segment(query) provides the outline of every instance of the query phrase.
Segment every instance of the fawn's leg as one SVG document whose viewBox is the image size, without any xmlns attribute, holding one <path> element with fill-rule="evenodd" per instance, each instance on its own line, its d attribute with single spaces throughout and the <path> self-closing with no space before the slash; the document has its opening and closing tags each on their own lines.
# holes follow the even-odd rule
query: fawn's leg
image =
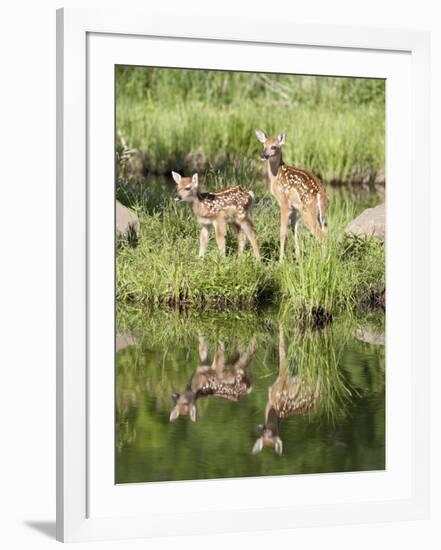
<svg viewBox="0 0 441 550">
<path fill-rule="evenodd" d="M 324 236 L 321 228 L 316 217 L 315 213 L 310 210 L 303 210 L 301 216 L 302 216 L 302 220 L 304 224 L 315 238 L 319 240 L 322 240 Z"/>
<path fill-rule="evenodd" d="M 238 350 L 239 352 L 239 356 L 234 362 L 233 366 L 236 368 L 241 368 L 246 369 L 250 364 L 251 360 L 254 356 L 256 351 L 256 337 L 253 337 L 247 350 L 243 351 Z"/>
<path fill-rule="evenodd" d="M 203 225 L 201 229 L 200 236 L 200 241 L 199 256 L 200 258 L 204 257 L 206 251 L 207 245 L 209 238 L 209 226 L 205 225 Z"/>
<path fill-rule="evenodd" d="M 242 230 L 239 225 L 238 225 L 234 223 L 231 225 L 236 235 L 237 241 L 237 252 L 239 256 L 243 253 L 245 247 L 246 241 L 246 235 Z"/>
<path fill-rule="evenodd" d="M 321 228 L 321 237 L 320 235 L 321 240 L 327 240 L 328 238 L 328 227 L 326 221 L 323 226 Z"/>
<path fill-rule="evenodd" d="M 224 345 L 220 344 L 218 349 L 215 354 L 212 365 L 212 369 L 216 370 L 216 375 L 219 376 L 221 375 L 224 369 L 225 363 L 225 356 Z"/>
<path fill-rule="evenodd" d="M 199 351 L 200 363 L 204 365 L 207 361 L 208 355 L 208 346 L 206 340 L 204 336 L 200 335 L 199 338 Z"/>
<path fill-rule="evenodd" d="M 215 230 L 215 234 L 218 247 L 220 252 L 222 256 L 225 256 L 226 252 L 225 245 L 225 222 L 222 220 L 218 220 L 213 223 Z"/>
<path fill-rule="evenodd" d="M 280 207 L 280 252 L 279 261 L 282 262 L 284 258 L 285 252 L 285 245 L 287 232 L 287 228 L 289 219 L 289 210 L 286 204 L 282 204 Z"/>
<path fill-rule="evenodd" d="M 279 323 L 279 375 L 284 372 L 285 372 L 287 367 L 287 363 L 285 345 L 285 341 L 283 328 L 281 323 Z"/>
<path fill-rule="evenodd" d="M 299 219 L 296 208 L 293 208 L 290 214 L 290 220 L 293 232 L 294 239 L 295 253 L 297 257 L 299 255 L 299 251 L 298 230 L 298 225 Z"/>
<path fill-rule="evenodd" d="M 255 256 L 259 261 L 260 257 L 258 243 L 257 241 L 255 228 L 253 223 L 250 219 L 246 219 L 239 223 L 241 228 L 249 240 L 251 244 Z"/>
</svg>

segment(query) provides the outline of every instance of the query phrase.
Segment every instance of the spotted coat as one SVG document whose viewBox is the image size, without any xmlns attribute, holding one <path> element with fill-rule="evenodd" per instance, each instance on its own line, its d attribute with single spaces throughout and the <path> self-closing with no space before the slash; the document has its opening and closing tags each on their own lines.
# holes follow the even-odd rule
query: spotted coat
<svg viewBox="0 0 441 550">
<path fill-rule="evenodd" d="M 224 213 L 227 218 L 244 217 L 252 205 L 254 197 L 252 192 L 239 186 L 235 186 L 218 191 L 201 193 L 197 195 L 198 201 L 193 202 L 193 208 L 195 215 L 199 218 L 209 218 L 216 217 L 220 214 Z"/>
<path fill-rule="evenodd" d="M 320 182 L 316 176 L 304 170 L 282 164 L 279 168 L 273 185 L 278 187 L 285 195 L 289 195 L 293 190 L 297 193 L 300 204 L 296 205 L 298 208 L 307 207 L 314 201 L 316 201 L 317 194 L 321 191 L 321 186 Z"/>
<path fill-rule="evenodd" d="M 297 376 L 286 378 L 280 378 L 270 387 L 269 392 L 268 408 L 274 410 L 278 418 L 284 418 L 298 414 L 303 414 L 314 408 L 318 400 L 318 388 L 313 388 L 306 384 L 304 380 Z"/>
<path fill-rule="evenodd" d="M 241 369 L 226 371 L 220 376 L 211 369 L 204 374 L 197 376 L 198 380 L 193 380 L 190 386 L 196 397 L 196 399 L 202 397 L 211 396 L 220 397 L 232 401 L 238 401 L 250 392 L 251 388 L 251 380 L 246 369 Z"/>
</svg>

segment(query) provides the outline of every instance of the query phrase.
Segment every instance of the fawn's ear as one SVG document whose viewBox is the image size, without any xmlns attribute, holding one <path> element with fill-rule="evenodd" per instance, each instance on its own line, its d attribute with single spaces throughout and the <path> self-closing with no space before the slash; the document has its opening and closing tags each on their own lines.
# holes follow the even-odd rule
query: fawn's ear
<svg viewBox="0 0 441 550">
<path fill-rule="evenodd" d="M 172 171 L 172 176 L 174 180 L 177 184 L 179 184 L 181 179 L 181 175 L 179 173 Z"/>
<path fill-rule="evenodd" d="M 261 437 L 257 439 L 252 449 L 252 454 L 258 454 L 263 448 L 263 438 Z"/>
<path fill-rule="evenodd" d="M 176 402 L 178 399 L 180 395 L 179 393 L 175 392 L 173 393 L 172 393 L 171 397 L 174 402 Z"/>
<path fill-rule="evenodd" d="M 278 136 L 278 140 L 280 145 L 284 145 L 285 143 L 285 133 L 280 133 Z"/>
<path fill-rule="evenodd" d="M 276 452 L 279 456 L 282 455 L 283 451 L 283 445 L 282 440 L 278 437 L 275 443 L 275 450 Z"/>
<path fill-rule="evenodd" d="M 196 406 L 194 403 L 191 405 L 190 412 L 190 417 L 193 422 L 196 422 Z"/>
<path fill-rule="evenodd" d="M 261 143 L 265 143 L 267 139 L 267 138 L 266 134 L 262 131 L 258 129 L 256 129 L 255 132 L 257 138 Z"/>
<path fill-rule="evenodd" d="M 196 172 L 194 175 L 193 173 L 192 179 L 192 183 L 194 187 L 198 187 L 198 175 Z"/>
<path fill-rule="evenodd" d="M 170 422 L 174 422 L 179 416 L 179 411 L 176 406 L 171 412 L 171 413 L 169 418 Z"/>
</svg>

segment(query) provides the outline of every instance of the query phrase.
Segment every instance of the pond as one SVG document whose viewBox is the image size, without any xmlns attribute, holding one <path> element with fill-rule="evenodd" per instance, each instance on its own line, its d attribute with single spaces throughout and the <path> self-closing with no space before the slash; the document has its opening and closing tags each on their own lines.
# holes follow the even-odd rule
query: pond
<svg viewBox="0 0 441 550">
<path fill-rule="evenodd" d="M 151 482 L 183 480 L 381 470 L 385 469 L 385 357 L 380 328 L 364 327 L 352 319 L 335 319 L 333 324 L 322 330 L 310 330 L 298 326 L 292 316 L 268 310 L 255 312 L 173 313 L 123 309 L 117 313 L 118 324 L 116 370 L 116 483 Z"/>
</svg>

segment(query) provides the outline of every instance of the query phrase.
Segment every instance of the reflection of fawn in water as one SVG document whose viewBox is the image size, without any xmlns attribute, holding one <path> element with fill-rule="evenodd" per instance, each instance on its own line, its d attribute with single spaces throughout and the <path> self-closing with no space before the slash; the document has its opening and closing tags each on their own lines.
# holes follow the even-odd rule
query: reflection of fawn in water
<svg viewBox="0 0 441 550">
<path fill-rule="evenodd" d="M 295 415 L 303 414 L 313 409 L 319 400 L 319 387 L 318 383 L 313 387 L 309 384 L 299 375 L 294 375 L 290 372 L 287 362 L 284 336 L 282 326 L 279 330 L 279 370 L 277 379 L 268 391 L 268 400 L 265 413 L 265 424 L 260 426 L 261 435 L 256 441 L 252 449 L 253 455 L 258 453 L 265 447 L 274 447 L 277 454 L 281 455 L 283 451 L 283 444 L 279 434 L 281 419 Z"/>
<path fill-rule="evenodd" d="M 212 396 L 220 397 L 232 401 L 238 401 L 251 391 L 251 379 L 250 364 L 256 349 L 256 339 L 252 338 L 248 351 L 242 351 L 238 348 L 234 359 L 225 365 L 225 354 L 223 345 L 216 351 L 212 364 L 208 359 L 208 348 L 205 338 L 201 336 L 199 340 L 199 349 L 200 365 L 193 374 L 183 393 L 175 393 L 171 396 L 175 403 L 170 415 L 170 421 L 174 421 L 180 416 L 190 416 L 192 421 L 196 421 L 196 400 L 203 397 Z"/>
</svg>

